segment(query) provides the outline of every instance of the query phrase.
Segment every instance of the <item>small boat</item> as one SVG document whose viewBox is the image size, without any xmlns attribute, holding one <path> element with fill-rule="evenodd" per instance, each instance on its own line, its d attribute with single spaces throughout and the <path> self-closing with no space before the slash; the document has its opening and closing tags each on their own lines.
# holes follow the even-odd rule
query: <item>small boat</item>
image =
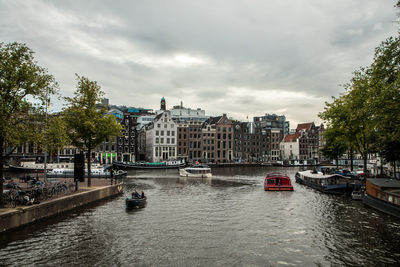
<svg viewBox="0 0 400 267">
<path fill-rule="evenodd" d="M 181 177 L 201 178 L 208 178 L 212 177 L 211 168 L 207 165 L 195 164 L 197 165 L 195 165 L 188 167 L 179 169 L 179 173 Z"/>
<path fill-rule="evenodd" d="M 133 198 L 130 196 L 125 199 L 126 207 L 129 208 L 142 208 L 146 206 L 147 202 L 147 197 L 141 198 Z"/>
<path fill-rule="evenodd" d="M 289 177 L 283 174 L 279 173 L 267 173 L 267 174 L 264 181 L 264 187 L 265 191 L 293 191 L 293 187 L 291 183 L 291 181 Z"/>
<path fill-rule="evenodd" d="M 354 200 L 362 200 L 364 193 L 362 190 L 353 190 L 351 194 L 351 198 Z"/>
<path fill-rule="evenodd" d="M 283 161 L 273 161 L 271 162 L 272 166 L 283 166 L 283 164 L 284 166 Z"/>
<path fill-rule="evenodd" d="M 382 212 L 389 214 L 398 218 L 400 218 L 400 181 L 395 179 L 371 178 L 366 180 L 366 190 L 362 200 L 364 204 Z"/>
<path fill-rule="evenodd" d="M 113 162 L 113 166 L 121 169 L 174 169 L 183 167 L 186 165 L 185 162 L 177 160 L 177 161 L 156 162 L 134 162 L 136 163 L 131 162 L 127 163 L 123 162 Z"/>
<path fill-rule="evenodd" d="M 272 163 L 270 162 L 263 162 L 262 161 L 261 166 L 272 166 Z"/>
<path fill-rule="evenodd" d="M 343 194 L 352 190 L 354 185 L 351 183 L 351 179 L 342 175 L 338 174 L 334 174 L 328 175 L 321 172 L 306 170 L 308 171 L 297 172 L 295 176 L 297 182 L 308 186 L 318 190 L 325 193 L 336 194 Z"/>
</svg>

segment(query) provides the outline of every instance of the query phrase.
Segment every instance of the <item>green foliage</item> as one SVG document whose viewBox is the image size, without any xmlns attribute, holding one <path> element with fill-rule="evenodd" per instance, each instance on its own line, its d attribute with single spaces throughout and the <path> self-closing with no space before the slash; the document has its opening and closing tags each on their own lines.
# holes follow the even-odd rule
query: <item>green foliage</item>
<svg viewBox="0 0 400 267">
<path fill-rule="evenodd" d="M 4 156 L 3 152 L 6 145 L 15 147 L 20 145 L 37 137 L 38 122 L 36 120 L 37 115 L 40 111 L 40 107 L 27 101 L 26 98 L 44 103 L 49 95 L 56 93 L 58 87 L 52 75 L 48 74 L 46 69 L 41 67 L 34 61 L 33 52 L 25 44 L 15 43 L 5 44 L 0 42 L 0 152 L 0 193 L 3 189 L 3 172 Z M 0 206 L 2 206 L 2 196 L 0 196 Z"/>
<path fill-rule="evenodd" d="M 340 128 L 328 128 L 324 133 L 325 146 L 322 150 L 323 155 L 328 158 L 337 160 L 341 156 L 347 151 L 348 147 L 348 145 L 344 137 L 344 133 L 340 132 Z"/>
<path fill-rule="evenodd" d="M 382 146 L 388 143 L 400 142 L 400 41 L 399 36 L 395 38 L 389 38 L 385 41 L 376 49 L 375 54 L 374 62 L 372 65 L 371 78 L 373 85 L 371 89 L 372 94 L 371 98 L 374 109 L 374 119 L 379 138 L 378 139 Z"/>
<path fill-rule="evenodd" d="M 70 139 L 73 144 L 80 149 L 88 152 L 88 157 L 90 157 L 90 151 L 111 136 L 117 136 L 121 134 L 122 127 L 116 120 L 114 116 L 110 115 L 105 115 L 106 111 L 104 107 L 100 107 L 97 105 L 100 101 L 104 93 L 101 90 L 99 85 L 95 81 L 91 81 L 87 78 L 76 75 L 78 83 L 77 88 L 72 98 L 66 98 L 70 105 L 64 112 L 67 125 L 69 130 L 68 133 Z M 89 172 L 88 186 L 90 186 L 90 164 L 88 164 L 88 174 Z"/>
<path fill-rule="evenodd" d="M 370 95 L 370 71 L 367 69 L 361 69 L 355 72 L 351 82 L 345 86 L 346 90 L 346 93 L 342 95 L 331 103 L 326 103 L 325 111 L 319 115 L 328 125 L 327 132 L 338 135 L 336 138 L 341 140 L 347 147 L 349 149 L 353 148 L 361 154 L 365 163 L 368 155 L 372 150 L 372 142 L 376 134 L 373 123 L 371 110 Z"/>
<path fill-rule="evenodd" d="M 51 116 L 48 120 L 48 122 L 44 136 L 46 140 L 45 144 L 47 151 L 58 151 L 60 150 L 70 142 L 70 140 L 68 134 L 67 126 L 66 122 L 62 116 Z"/>
<path fill-rule="evenodd" d="M 10 145 L 19 145 L 28 139 L 25 135 L 28 134 L 27 127 L 30 127 L 34 115 L 40 111 L 40 107 L 36 106 L 25 100 L 28 97 L 34 100 L 44 102 L 47 96 L 55 93 L 57 89 L 57 84 L 52 76 L 47 74 L 47 70 L 41 67 L 34 61 L 33 52 L 24 44 L 15 43 L 7 44 L 0 43 L 0 138 L 4 138 L 4 142 Z"/>
<path fill-rule="evenodd" d="M 65 117 L 69 130 L 68 134 L 73 144 L 80 149 L 85 150 L 92 149 L 107 139 L 108 137 L 120 135 L 122 127 L 112 115 L 105 115 L 106 111 L 104 107 L 98 107 L 97 105 L 100 101 L 104 93 L 100 90 L 100 86 L 95 81 L 91 81 L 85 77 L 81 77 L 77 75 L 78 85 L 73 98 L 66 98 L 70 105 L 65 111 Z"/>
<path fill-rule="evenodd" d="M 365 165 L 368 153 L 377 152 L 384 156 L 387 161 L 395 161 L 400 159 L 400 154 L 399 150 L 400 144 L 400 37 L 390 37 L 382 43 L 375 51 L 374 61 L 370 67 L 355 72 L 350 83 L 346 85 L 346 93 L 342 95 L 331 103 L 326 103 L 325 111 L 319 115 L 328 123 L 328 127 L 339 129 L 340 136 L 352 147 L 354 148 L 363 156 Z"/>
</svg>

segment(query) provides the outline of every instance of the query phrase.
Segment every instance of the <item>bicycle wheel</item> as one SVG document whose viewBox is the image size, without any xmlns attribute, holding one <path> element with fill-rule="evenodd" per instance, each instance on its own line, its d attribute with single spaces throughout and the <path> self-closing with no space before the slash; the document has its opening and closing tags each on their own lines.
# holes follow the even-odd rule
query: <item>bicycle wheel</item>
<svg viewBox="0 0 400 267">
<path fill-rule="evenodd" d="M 45 188 L 45 194 L 46 198 L 51 198 L 52 197 L 54 192 L 53 193 L 53 188 Z"/>
</svg>

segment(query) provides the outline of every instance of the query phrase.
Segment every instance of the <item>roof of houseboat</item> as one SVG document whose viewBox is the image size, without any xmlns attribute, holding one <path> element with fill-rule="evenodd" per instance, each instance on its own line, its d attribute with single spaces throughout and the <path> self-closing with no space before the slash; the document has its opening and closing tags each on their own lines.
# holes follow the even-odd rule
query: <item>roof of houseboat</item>
<svg viewBox="0 0 400 267">
<path fill-rule="evenodd" d="M 366 180 L 373 184 L 382 188 L 399 188 L 400 190 L 400 181 L 398 180 L 392 179 L 374 178 L 370 178 Z"/>
<path fill-rule="evenodd" d="M 316 172 L 316 173 L 310 170 L 306 170 L 308 171 L 304 171 L 298 172 L 298 173 L 304 176 L 311 178 L 318 178 L 322 179 L 324 178 L 326 179 L 332 177 L 338 177 L 338 176 L 342 178 L 350 179 L 350 177 L 348 177 L 338 174 L 325 174 L 325 175 L 321 172 Z"/>
</svg>

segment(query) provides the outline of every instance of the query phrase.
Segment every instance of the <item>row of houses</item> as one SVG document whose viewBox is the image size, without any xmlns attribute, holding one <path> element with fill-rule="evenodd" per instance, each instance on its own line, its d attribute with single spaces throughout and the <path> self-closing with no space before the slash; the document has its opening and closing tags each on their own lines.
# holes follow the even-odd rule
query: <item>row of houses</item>
<svg viewBox="0 0 400 267">
<path fill-rule="evenodd" d="M 240 162 L 266 162 L 287 161 L 293 163 L 316 163 L 320 161 L 321 157 L 319 153 L 322 142 L 323 125 L 317 127 L 313 122 L 309 123 L 299 124 L 295 130 L 290 130 L 289 123 L 283 115 L 269 114 L 258 117 L 254 117 L 252 122 L 242 122 L 229 118 L 226 113 L 221 116 L 211 117 L 206 116 L 204 110 L 185 108 L 182 104 L 167 110 L 165 98 L 161 98 L 160 110 L 153 112 L 143 109 L 126 110 L 117 116 L 124 127 L 124 132 L 121 136 L 104 144 L 98 148 L 97 154 L 102 156 L 97 158 L 103 163 L 111 163 L 115 160 L 125 162 L 143 161 L 156 162 L 179 159 L 188 162 L 200 161 L 209 163 Z M 115 115 L 115 109 L 110 111 Z"/>
<path fill-rule="evenodd" d="M 267 162 L 286 161 L 292 163 L 318 163 L 321 159 L 319 152 L 322 144 L 323 125 L 317 126 L 312 122 L 298 125 L 295 130 L 290 130 L 290 125 L 284 115 L 266 114 L 264 116 L 254 117 L 252 121 L 242 122 L 230 118 L 225 114 L 213 117 L 206 116 L 205 111 L 199 108 L 195 109 L 185 108 L 182 102 L 167 111 L 165 98 L 161 98 L 160 109 L 155 111 L 148 109 L 111 106 L 106 98 L 102 104 L 109 107 L 108 113 L 114 115 L 124 128 L 121 135 L 107 140 L 97 147 L 93 152 L 91 156 L 94 160 L 104 164 L 110 164 L 115 161 L 124 162 L 146 161 L 155 162 L 180 159 L 189 162 L 199 161 L 209 163 L 242 162 Z M 40 151 L 36 150 L 33 144 L 28 144 L 17 149 L 13 155 L 17 158 L 35 158 L 40 161 L 42 157 Z M 59 161 L 71 161 L 76 150 L 73 146 L 67 146 L 57 155 Z"/>
</svg>

